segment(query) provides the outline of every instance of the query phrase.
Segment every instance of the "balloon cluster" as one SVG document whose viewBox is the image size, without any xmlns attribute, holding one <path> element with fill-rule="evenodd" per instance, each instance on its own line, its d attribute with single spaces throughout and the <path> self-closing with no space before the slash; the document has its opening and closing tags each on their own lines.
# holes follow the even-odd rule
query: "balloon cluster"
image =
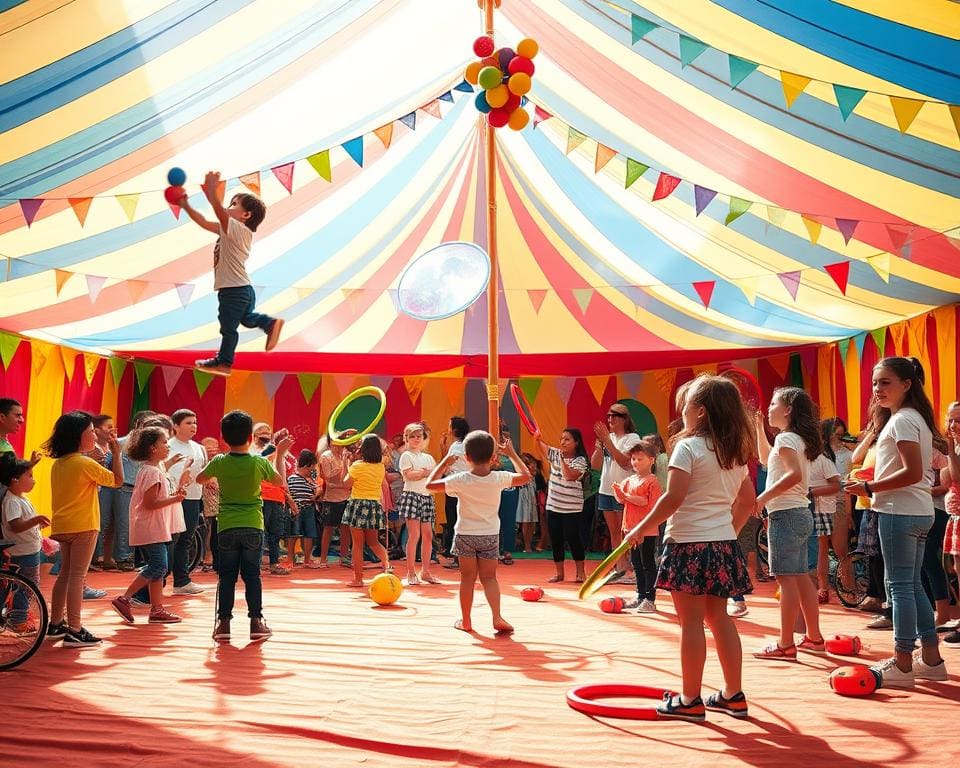
<svg viewBox="0 0 960 768">
<path fill-rule="evenodd" d="M 494 128 L 506 126 L 518 131 L 523 129 L 529 121 L 529 114 L 521 106 L 522 97 L 530 91 L 535 68 L 532 60 L 538 52 L 539 46 L 535 40 L 527 38 L 518 42 L 516 50 L 506 47 L 496 50 L 492 36 L 481 36 L 474 41 L 473 51 L 481 60 L 472 62 L 466 67 L 465 78 L 470 84 L 478 85 L 483 89 L 477 94 L 475 102 L 478 111 L 485 114 L 487 123 Z"/>
<path fill-rule="evenodd" d="M 167 175 L 167 179 L 170 186 L 165 189 L 164 196 L 167 202 L 172 205 L 178 205 L 186 195 L 186 193 L 183 187 L 186 181 L 186 172 L 178 166 L 170 169 Z"/>
</svg>

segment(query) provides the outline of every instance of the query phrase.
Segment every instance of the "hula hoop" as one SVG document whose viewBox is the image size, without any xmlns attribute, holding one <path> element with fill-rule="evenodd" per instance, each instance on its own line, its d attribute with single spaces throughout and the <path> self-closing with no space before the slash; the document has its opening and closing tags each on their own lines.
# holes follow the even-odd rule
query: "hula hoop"
<svg viewBox="0 0 960 768">
<path fill-rule="evenodd" d="M 646 698 L 660 700 L 672 692 L 665 689 L 637 685 L 609 684 L 591 684 L 578 686 L 567 691 L 566 700 L 571 709 L 593 716 L 635 720 L 659 720 L 659 714 L 654 706 L 636 706 L 599 703 L 595 699 L 610 698 Z"/>
<path fill-rule="evenodd" d="M 538 424 L 533 416 L 532 411 L 520 387 L 515 383 L 510 383 L 510 389 L 511 395 L 520 419 L 524 426 L 531 435 L 535 435 L 539 430 Z"/>
<path fill-rule="evenodd" d="M 758 410 L 762 405 L 762 392 L 757 378 L 747 371 L 734 365 L 717 374 L 730 380 L 737 386 L 743 400 L 748 409 L 753 410 Z"/>
<path fill-rule="evenodd" d="M 359 388 L 350 393 L 340 402 L 331 415 L 328 424 L 328 432 L 331 444 L 341 446 L 351 445 L 359 441 L 366 435 L 373 431 L 385 412 L 386 406 L 386 396 L 381 388 L 374 386 L 368 386 Z M 379 397 L 380 405 L 378 412 L 369 425 L 355 434 L 345 438 L 337 437 L 336 423 L 339 417 L 347 407 L 357 399 L 368 395 Z"/>
<path fill-rule="evenodd" d="M 630 537 L 639 529 L 639 525 L 625 535 L 623 540 L 597 567 L 585 580 L 581 586 L 578 595 L 579 599 L 583 600 L 591 596 L 608 583 L 615 572 L 616 563 L 629 549 L 631 545 Z"/>
</svg>

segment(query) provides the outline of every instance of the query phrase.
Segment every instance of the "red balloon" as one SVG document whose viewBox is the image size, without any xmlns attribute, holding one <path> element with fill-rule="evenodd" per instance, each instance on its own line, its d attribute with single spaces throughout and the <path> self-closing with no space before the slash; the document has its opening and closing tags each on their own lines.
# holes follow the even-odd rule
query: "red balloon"
<svg viewBox="0 0 960 768">
<path fill-rule="evenodd" d="M 164 196 L 167 202 L 172 205 L 179 205 L 186 194 L 184 188 L 181 186 L 168 186 L 164 191 Z"/>
<path fill-rule="evenodd" d="M 511 93 L 508 98 L 503 108 L 510 112 L 511 112 L 519 107 L 521 103 L 521 96 Z"/>
<path fill-rule="evenodd" d="M 476 39 L 473 44 L 473 50 L 476 55 L 480 57 L 486 57 L 491 55 L 495 49 L 494 41 L 492 37 L 484 35 Z"/>
<path fill-rule="evenodd" d="M 527 587 L 522 589 L 520 593 L 521 598 L 525 601 L 532 602 L 539 601 L 544 595 L 544 590 L 539 587 Z"/>
<path fill-rule="evenodd" d="M 489 125 L 495 128 L 499 128 L 507 125 L 510 112 L 503 108 L 499 108 L 497 109 L 492 109 L 487 115 L 487 121 Z"/>
<path fill-rule="evenodd" d="M 496 57 L 489 56 L 481 59 L 481 69 L 490 66 L 494 67 L 499 69 L 499 63 Z"/>
<path fill-rule="evenodd" d="M 519 56 L 514 56 L 510 61 L 508 65 L 508 74 L 515 74 L 521 72 L 533 77 L 535 69 L 533 62 L 529 59 Z"/>
</svg>

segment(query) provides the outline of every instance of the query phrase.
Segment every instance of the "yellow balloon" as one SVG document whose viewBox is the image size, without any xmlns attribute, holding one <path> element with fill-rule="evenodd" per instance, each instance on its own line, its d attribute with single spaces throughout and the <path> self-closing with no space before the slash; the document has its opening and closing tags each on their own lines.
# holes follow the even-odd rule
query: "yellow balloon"
<svg viewBox="0 0 960 768">
<path fill-rule="evenodd" d="M 512 129 L 516 131 L 522 130 L 529 123 L 529 114 L 524 108 L 516 108 L 510 115 L 508 119 L 508 126 Z"/>
<path fill-rule="evenodd" d="M 532 80 L 526 73 L 518 72 L 509 78 L 507 86 L 510 92 L 516 95 L 524 95 L 530 91 L 532 86 Z"/>
<path fill-rule="evenodd" d="M 489 105 L 493 108 L 499 108 L 504 106 L 509 98 L 510 92 L 506 85 L 501 84 L 501 85 L 491 89 L 486 92 L 486 98 Z"/>
<path fill-rule="evenodd" d="M 464 76 L 468 83 L 477 86 L 479 73 L 483 65 L 481 61 L 475 61 L 467 65 Z"/>
<path fill-rule="evenodd" d="M 525 58 L 532 59 L 536 56 L 539 50 L 539 46 L 537 42 L 529 37 L 520 41 L 515 49 L 517 54 Z"/>
</svg>

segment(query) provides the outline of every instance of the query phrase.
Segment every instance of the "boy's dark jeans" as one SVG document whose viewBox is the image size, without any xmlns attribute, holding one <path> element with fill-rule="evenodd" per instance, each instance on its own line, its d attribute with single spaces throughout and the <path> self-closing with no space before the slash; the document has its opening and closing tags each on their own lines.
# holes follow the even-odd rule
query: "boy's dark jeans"
<svg viewBox="0 0 960 768">
<path fill-rule="evenodd" d="M 249 618 L 262 618 L 262 587 L 260 573 L 260 567 L 263 545 L 263 531 L 252 528 L 233 528 L 218 532 L 219 555 L 218 612 L 218 619 L 231 619 L 235 598 L 235 588 L 238 576 L 243 578 Z"/>
<path fill-rule="evenodd" d="M 247 328 L 261 328 L 266 334 L 274 322 L 274 318 L 255 312 L 256 296 L 253 287 L 247 286 L 223 288 L 218 291 L 218 300 L 219 304 L 218 317 L 222 339 L 217 359 L 221 362 L 232 366 L 239 339 L 238 327 L 242 325 Z"/>
</svg>

